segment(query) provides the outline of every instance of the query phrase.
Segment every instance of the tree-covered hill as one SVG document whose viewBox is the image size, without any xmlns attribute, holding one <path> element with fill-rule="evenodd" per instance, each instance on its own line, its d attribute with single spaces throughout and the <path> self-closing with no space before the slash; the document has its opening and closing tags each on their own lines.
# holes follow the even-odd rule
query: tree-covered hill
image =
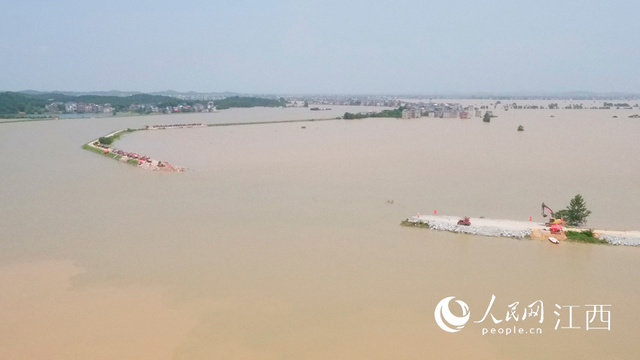
<svg viewBox="0 0 640 360">
<path fill-rule="evenodd" d="M 16 92 L 2 92 L 0 95 L 0 115 L 9 114 L 17 114 L 22 112 L 29 114 L 36 114 L 44 112 L 44 108 L 49 102 L 45 99 L 40 98 Z"/>
</svg>

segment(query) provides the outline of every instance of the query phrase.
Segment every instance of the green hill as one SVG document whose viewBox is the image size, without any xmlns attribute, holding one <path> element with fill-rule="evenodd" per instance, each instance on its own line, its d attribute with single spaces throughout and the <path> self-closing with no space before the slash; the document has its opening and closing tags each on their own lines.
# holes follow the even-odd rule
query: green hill
<svg viewBox="0 0 640 360">
<path fill-rule="evenodd" d="M 24 113 L 29 114 L 40 114 L 44 113 L 44 108 L 49 102 L 45 99 L 34 97 L 30 95 L 14 92 L 4 92 L 0 94 L 0 115 Z"/>
</svg>

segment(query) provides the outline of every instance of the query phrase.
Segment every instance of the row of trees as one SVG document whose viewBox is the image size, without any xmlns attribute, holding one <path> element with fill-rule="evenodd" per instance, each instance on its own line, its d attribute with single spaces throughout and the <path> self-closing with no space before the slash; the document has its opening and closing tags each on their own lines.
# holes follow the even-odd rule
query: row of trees
<svg viewBox="0 0 640 360">
<path fill-rule="evenodd" d="M 0 97 L 0 115 L 13 115 L 21 113 L 30 114 L 45 114 L 45 106 L 54 103 L 62 103 L 71 102 L 92 104 L 110 104 L 115 111 L 125 111 L 132 105 L 137 104 L 154 105 L 160 108 L 175 107 L 181 104 L 194 105 L 194 101 L 186 101 L 169 96 L 142 94 L 127 96 L 82 95 L 78 96 L 57 93 L 31 94 L 16 92 L 1 92 Z M 262 106 L 267 107 L 286 107 L 286 99 L 272 99 L 253 97 L 241 97 L 236 96 L 214 101 L 218 109 L 239 108 Z M 58 105 L 58 111 L 65 112 L 64 104 Z M 146 112 L 143 108 L 137 112 Z"/>
<path fill-rule="evenodd" d="M 277 99 L 273 99 L 254 97 L 245 97 L 233 96 L 235 97 L 230 97 L 220 100 L 215 101 L 216 108 L 219 109 L 239 108 L 260 107 L 286 107 L 287 104 L 284 98 Z"/>
<path fill-rule="evenodd" d="M 184 102 L 179 99 L 167 96 L 140 94 L 122 97 L 118 96 L 82 95 L 78 96 L 68 95 L 57 93 L 35 94 L 30 94 L 15 92 L 2 92 L 0 95 L 0 115 L 9 115 L 21 113 L 30 114 L 41 114 L 45 113 L 45 107 L 49 104 L 59 102 L 59 103 L 74 102 L 79 103 L 110 104 L 115 110 L 120 111 L 124 110 L 135 104 L 153 104 L 161 107 L 172 106 L 176 106 Z M 64 112 L 64 104 L 59 104 L 58 110 Z"/>
</svg>

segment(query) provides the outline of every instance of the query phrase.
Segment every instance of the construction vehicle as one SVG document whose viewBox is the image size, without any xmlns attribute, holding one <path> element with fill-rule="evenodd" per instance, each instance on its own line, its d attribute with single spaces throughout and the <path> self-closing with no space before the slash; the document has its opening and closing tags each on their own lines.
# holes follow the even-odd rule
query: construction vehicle
<svg viewBox="0 0 640 360">
<path fill-rule="evenodd" d="M 545 225 L 550 227 L 550 232 L 553 233 L 559 233 L 563 231 L 563 225 L 565 225 L 564 218 L 556 219 L 553 210 L 551 209 L 547 206 L 543 202 L 541 206 L 542 208 L 542 216 L 547 218 L 547 214 L 545 212 L 546 209 L 550 214 L 550 221 L 546 223 L 545 224 Z"/>
<path fill-rule="evenodd" d="M 549 212 L 550 216 L 550 221 L 544 224 L 547 226 L 563 224 L 565 220 L 555 218 L 554 211 L 547 206 L 546 206 L 544 202 L 542 202 L 542 216 L 547 218 L 547 214 L 545 213 L 545 209 Z"/>
<path fill-rule="evenodd" d="M 460 219 L 457 223 L 457 225 L 461 225 L 468 226 L 471 224 L 470 221 L 469 217 L 466 217 L 465 215 L 464 219 Z"/>
<path fill-rule="evenodd" d="M 551 224 L 550 227 L 549 231 L 552 233 L 557 234 L 561 233 L 563 231 L 563 227 L 562 224 Z"/>
</svg>

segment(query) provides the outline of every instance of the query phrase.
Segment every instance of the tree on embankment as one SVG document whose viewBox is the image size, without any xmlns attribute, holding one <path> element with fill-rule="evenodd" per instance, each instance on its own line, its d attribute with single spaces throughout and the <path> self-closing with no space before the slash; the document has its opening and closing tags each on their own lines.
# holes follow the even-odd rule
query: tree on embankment
<svg viewBox="0 0 640 360">
<path fill-rule="evenodd" d="M 104 145 L 111 145 L 114 141 L 115 140 L 114 137 L 100 137 L 99 140 L 100 143 Z"/>
<path fill-rule="evenodd" d="M 568 207 L 555 213 L 556 218 L 563 218 L 568 225 L 573 226 L 580 226 L 586 224 L 586 219 L 591 213 L 591 211 L 587 209 L 586 204 L 582 195 L 578 194 L 573 198 L 572 198 Z"/>
</svg>

